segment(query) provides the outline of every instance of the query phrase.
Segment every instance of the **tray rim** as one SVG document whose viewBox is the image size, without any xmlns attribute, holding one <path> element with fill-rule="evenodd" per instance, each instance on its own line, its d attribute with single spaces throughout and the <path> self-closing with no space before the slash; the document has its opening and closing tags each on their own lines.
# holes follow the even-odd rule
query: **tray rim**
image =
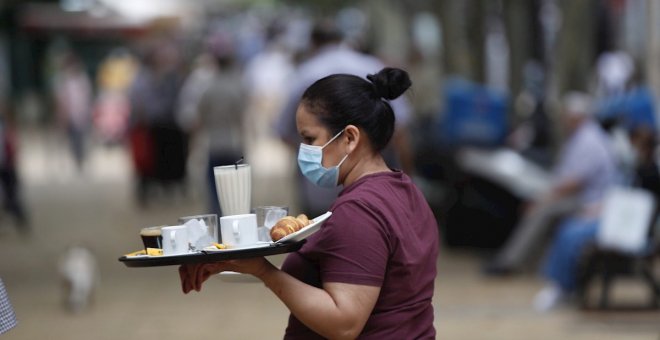
<svg viewBox="0 0 660 340">
<path fill-rule="evenodd" d="M 128 257 L 124 255 L 117 259 L 128 267 L 154 267 L 198 263 L 208 263 L 234 259 L 258 257 L 268 256 L 282 254 L 296 251 L 300 249 L 307 240 L 303 240 L 296 242 L 278 243 L 274 243 L 267 247 L 228 250 L 227 252 L 217 252 L 185 254 L 170 256 L 149 256 Z"/>
</svg>

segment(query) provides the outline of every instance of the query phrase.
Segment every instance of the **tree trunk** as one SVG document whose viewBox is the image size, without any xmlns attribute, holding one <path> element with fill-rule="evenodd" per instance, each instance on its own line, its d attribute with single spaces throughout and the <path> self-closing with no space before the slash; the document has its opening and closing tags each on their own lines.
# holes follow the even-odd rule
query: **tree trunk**
<svg viewBox="0 0 660 340">
<path fill-rule="evenodd" d="M 560 2 L 563 23 L 557 41 L 554 72 L 556 76 L 555 83 L 557 96 L 571 90 L 587 91 L 593 65 L 595 49 L 594 43 L 595 31 L 594 9 L 598 5 L 592 0 L 575 1 L 571 0 L 564 0 Z"/>
<path fill-rule="evenodd" d="M 535 18 L 529 14 L 535 15 L 537 14 L 532 12 L 531 3 L 527 0 L 509 0 L 504 2 L 504 19 L 507 38 L 510 48 L 509 54 L 510 58 L 509 78 L 510 88 L 510 92 L 513 99 L 519 94 L 523 88 L 523 69 L 526 61 L 533 58 L 532 53 L 532 43 L 534 30 L 530 29 L 535 23 Z"/>
<path fill-rule="evenodd" d="M 660 2 L 653 0 L 647 0 L 648 9 L 647 14 L 647 26 L 648 37 L 645 70 L 645 72 L 648 76 L 648 84 L 652 90 L 653 95 L 655 99 L 660 98 L 659 88 L 660 90 Z M 656 123 L 660 129 L 660 118 L 656 112 Z"/>
</svg>

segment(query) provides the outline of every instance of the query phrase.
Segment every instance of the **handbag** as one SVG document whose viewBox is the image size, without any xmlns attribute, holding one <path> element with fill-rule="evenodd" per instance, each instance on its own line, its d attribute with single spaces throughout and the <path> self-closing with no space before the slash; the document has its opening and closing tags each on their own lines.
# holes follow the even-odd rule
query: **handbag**
<svg viewBox="0 0 660 340">
<path fill-rule="evenodd" d="M 604 201 L 603 208 L 601 215 L 601 224 L 597 232 L 597 242 L 600 247 L 607 249 L 620 251 L 628 253 L 638 253 L 644 250 L 648 242 L 649 229 L 652 223 L 652 218 L 654 214 L 655 202 L 653 195 L 644 189 L 617 187 L 607 191 Z"/>
</svg>

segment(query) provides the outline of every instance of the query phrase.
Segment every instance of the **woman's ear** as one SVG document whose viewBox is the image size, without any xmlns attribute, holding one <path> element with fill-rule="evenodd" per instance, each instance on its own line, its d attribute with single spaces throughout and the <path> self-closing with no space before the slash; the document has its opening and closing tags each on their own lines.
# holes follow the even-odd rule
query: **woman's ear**
<svg viewBox="0 0 660 340">
<path fill-rule="evenodd" d="M 360 140 L 360 129 L 353 125 L 347 125 L 344 134 L 346 135 L 347 139 L 347 143 L 346 145 L 348 148 L 347 152 L 349 153 L 353 151 L 357 146 Z"/>
</svg>

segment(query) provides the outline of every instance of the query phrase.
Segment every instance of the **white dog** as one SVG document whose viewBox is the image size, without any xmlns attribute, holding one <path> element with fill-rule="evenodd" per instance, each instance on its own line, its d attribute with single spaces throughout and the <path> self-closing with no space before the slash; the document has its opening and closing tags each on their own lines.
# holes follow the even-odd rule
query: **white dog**
<svg viewBox="0 0 660 340">
<path fill-rule="evenodd" d="M 89 249 L 81 246 L 74 246 L 67 249 L 60 260 L 59 269 L 60 274 L 63 280 L 65 290 L 64 303 L 69 310 L 74 313 L 83 311 L 91 302 L 95 288 L 99 281 L 99 271 L 95 257 Z"/>
</svg>

